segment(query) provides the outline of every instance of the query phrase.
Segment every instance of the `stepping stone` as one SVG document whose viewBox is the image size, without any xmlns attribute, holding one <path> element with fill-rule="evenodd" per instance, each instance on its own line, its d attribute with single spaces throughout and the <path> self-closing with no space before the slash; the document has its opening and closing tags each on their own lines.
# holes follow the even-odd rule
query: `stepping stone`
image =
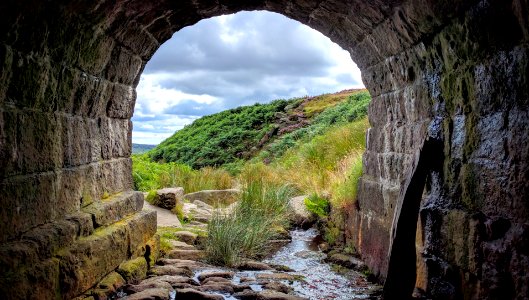
<svg viewBox="0 0 529 300">
<path fill-rule="evenodd" d="M 210 277 L 220 277 L 230 279 L 232 279 L 234 275 L 234 272 L 226 271 L 206 271 L 208 272 L 204 272 L 198 275 L 198 280 L 201 282 Z"/>
<path fill-rule="evenodd" d="M 170 265 L 166 265 L 162 266 L 155 266 L 148 272 L 152 275 L 156 275 L 158 276 L 165 275 L 174 275 L 191 277 L 193 276 L 193 272 L 188 268 L 182 268 Z"/>
<path fill-rule="evenodd" d="M 179 241 L 180 241 L 184 242 L 188 244 L 194 244 L 196 239 L 197 239 L 197 234 L 193 233 L 189 231 L 178 231 L 173 234 Z"/>
<path fill-rule="evenodd" d="M 237 269 L 242 270 L 256 271 L 265 270 L 274 270 L 272 267 L 265 263 L 261 262 L 248 260 L 249 261 L 244 261 L 240 263 L 237 267 Z"/>
<path fill-rule="evenodd" d="M 179 250 L 196 250 L 195 246 L 191 245 L 188 244 L 184 242 L 171 240 L 170 242 L 174 249 Z"/>
<path fill-rule="evenodd" d="M 166 300 L 170 299 L 170 295 L 168 290 L 161 288 L 153 288 L 151 289 L 147 289 L 143 291 L 127 296 L 120 299 L 127 300 Z"/>
<path fill-rule="evenodd" d="M 177 289 L 176 291 L 177 299 L 182 300 L 224 300 L 224 297 L 221 295 L 217 295 L 205 293 L 194 289 L 188 288 L 184 288 L 186 289 Z"/>
<path fill-rule="evenodd" d="M 194 260 L 198 260 L 202 259 L 206 256 L 205 255 L 204 251 L 200 250 L 173 250 L 168 253 L 168 257 L 172 259 Z"/>
</svg>

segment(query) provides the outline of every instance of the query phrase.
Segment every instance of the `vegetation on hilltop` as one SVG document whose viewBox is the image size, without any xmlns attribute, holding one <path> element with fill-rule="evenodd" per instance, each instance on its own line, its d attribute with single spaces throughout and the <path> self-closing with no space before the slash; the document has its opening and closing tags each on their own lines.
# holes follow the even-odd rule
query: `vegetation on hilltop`
<svg viewBox="0 0 529 300">
<path fill-rule="evenodd" d="M 298 136 L 306 134 L 298 130 L 316 122 L 322 128 L 330 124 L 339 122 L 352 116 L 346 107 L 357 100 L 358 94 L 367 95 L 365 91 L 359 93 L 357 90 L 347 90 L 333 94 L 327 94 L 314 97 L 307 97 L 288 100 L 276 100 L 267 104 L 257 104 L 250 106 L 244 106 L 200 118 L 175 133 L 148 153 L 152 160 L 162 162 L 175 162 L 188 165 L 195 169 L 207 166 L 221 166 L 241 160 L 244 161 L 256 155 L 260 150 L 278 137 L 294 132 L 299 132 Z M 319 117 L 335 106 L 342 107 L 328 117 Z M 315 131 L 317 127 L 311 126 L 311 131 Z M 350 103 L 344 106 L 344 101 Z"/>
</svg>

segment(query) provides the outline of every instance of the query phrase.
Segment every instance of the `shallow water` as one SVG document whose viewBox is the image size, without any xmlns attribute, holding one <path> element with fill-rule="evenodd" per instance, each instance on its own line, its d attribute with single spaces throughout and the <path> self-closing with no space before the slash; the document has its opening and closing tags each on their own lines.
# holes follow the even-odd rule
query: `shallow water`
<svg viewBox="0 0 529 300">
<path fill-rule="evenodd" d="M 314 229 L 307 230 L 291 230 L 292 242 L 283 247 L 272 257 L 264 261 L 264 263 L 285 265 L 294 270 L 293 274 L 304 276 L 304 281 L 295 282 L 291 285 L 298 296 L 301 296 L 316 300 L 323 299 L 366 299 L 370 297 L 371 292 L 376 286 L 367 282 L 364 276 L 355 271 L 349 270 L 339 273 L 333 270 L 332 266 L 322 261 L 327 255 L 320 251 L 317 246 L 322 239 L 318 240 L 318 232 Z"/>
<path fill-rule="evenodd" d="M 324 262 L 326 254 L 320 251 L 317 245 L 322 241 L 315 229 L 307 230 L 295 230 L 291 231 L 292 241 L 288 244 L 281 248 L 271 257 L 262 261 L 268 264 L 284 265 L 294 270 L 290 274 L 304 279 L 298 281 L 290 282 L 285 280 L 281 282 L 290 286 L 294 289 L 295 295 L 305 297 L 313 300 L 336 299 L 334 300 L 368 299 L 372 296 L 372 291 L 378 287 L 366 281 L 364 276 L 355 271 L 346 269 L 338 273 L 328 264 Z M 260 273 L 273 273 L 269 271 L 240 271 L 235 274 L 233 281 L 235 283 L 240 283 L 240 278 L 253 278 Z M 263 290 L 260 284 L 251 284 L 251 288 L 256 291 Z M 227 295 L 223 295 L 226 300 L 234 300 L 237 298 Z M 202 270 L 201 273 L 208 270 Z"/>
</svg>

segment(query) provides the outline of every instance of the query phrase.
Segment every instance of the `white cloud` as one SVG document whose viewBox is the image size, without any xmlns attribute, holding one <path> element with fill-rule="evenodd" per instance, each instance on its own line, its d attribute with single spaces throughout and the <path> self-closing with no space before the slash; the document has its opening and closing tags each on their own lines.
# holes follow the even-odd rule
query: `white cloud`
<svg viewBox="0 0 529 300">
<path fill-rule="evenodd" d="M 269 101 L 280 98 L 284 99 L 333 92 L 349 88 L 363 87 L 360 72 L 350 58 L 349 54 L 320 33 L 300 23 L 274 13 L 266 12 L 242 12 L 232 15 L 222 16 L 205 20 L 174 34 L 173 38 L 160 47 L 146 67 L 137 89 L 138 96 L 134 116 L 133 143 L 158 143 L 198 117 L 238 106 Z"/>
</svg>

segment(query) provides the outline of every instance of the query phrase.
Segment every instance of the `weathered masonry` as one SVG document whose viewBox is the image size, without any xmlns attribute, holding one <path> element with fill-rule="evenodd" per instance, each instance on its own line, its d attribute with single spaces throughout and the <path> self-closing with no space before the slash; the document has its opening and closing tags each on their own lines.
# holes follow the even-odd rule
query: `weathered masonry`
<svg viewBox="0 0 529 300">
<path fill-rule="evenodd" d="M 386 281 L 386 297 L 402 299 L 416 287 L 435 298 L 498 299 L 526 299 L 529 294 L 529 3 L 525 0 L 454 1 L 354 0 L 242 0 L 123 0 L 67 1 L 5 0 L 0 3 L 0 294 L 9 298 L 67 299 L 83 293 L 124 261 L 141 257 L 155 244 L 155 216 L 141 211 L 142 196 L 132 191 L 131 168 L 131 117 L 135 101 L 135 91 L 142 69 L 157 48 L 175 32 L 208 17 L 245 10 L 275 11 L 319 30 L 351 53 L 373 98 L 369 113 L 371 126 L 356 210 L 348 217 L 349 237 L 372 270 Z"/>
</svg>

